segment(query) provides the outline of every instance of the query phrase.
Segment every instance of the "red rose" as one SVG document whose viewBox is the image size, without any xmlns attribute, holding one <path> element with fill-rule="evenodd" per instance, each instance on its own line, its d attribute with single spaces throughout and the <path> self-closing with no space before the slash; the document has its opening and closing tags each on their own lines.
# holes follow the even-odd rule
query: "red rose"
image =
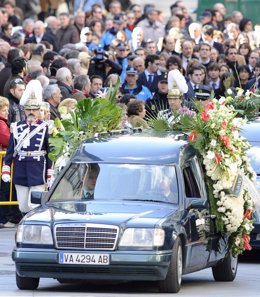
<svg viewBox="0 0 260 297">
<path fill-rule="evenodd" d="M 225 120 L 223 121 L 222 121 L 221 125 L 222 129 L 225 129 L 227 126 L 227 121 Z"/>
<path fill-rule="evenodd" d="M 216 164 L 219 164 L 221 161 L 221 156 L 218 152 L 217 154 L 216 152 L 215 157 Z"/>
<path fill-rule="evenodd" d="M 252 250 L 252 248 L 250 244 L 249 245 L 250 239 L 250 238 L 249 234 L 244 234 L 243 237 L 242 236 L 244 243 L 243 241 L 243 245 L 244 249 L 248 250 Z"/>
<path fill-rule="evenodd" d="M 190 143 L 191 142 L 195 142 L 197 140 L 198 136 L 198 132 L 194 130 L 192 130 L 189 136 Z"/>
<path fill-rule="evenodd" d="M 208 114 L 206 110 L 203 110 L 201 113 L 202 120 L 204 121 L 208 121 L 210 119 L 210 115 Z"/>
<path fill-rule="evenodd" d="M 205 106 L 206 109 L 210 110 L 214 110 L 215 107 L 213 102 L 208 102 Z"/>
<path fill-rule="evenodd" d="M 244 219 L 251 219 L 252 211 L 249 209 L 248 208 L 245 212 L 244 217 Z"/>
<path fill-rule="evenodd" d="M 221 135 L 220 138 L 221 140 L 227 148 L 230 148 L 229 141 L 229 137 L 226 135 Z"/>
</svg>

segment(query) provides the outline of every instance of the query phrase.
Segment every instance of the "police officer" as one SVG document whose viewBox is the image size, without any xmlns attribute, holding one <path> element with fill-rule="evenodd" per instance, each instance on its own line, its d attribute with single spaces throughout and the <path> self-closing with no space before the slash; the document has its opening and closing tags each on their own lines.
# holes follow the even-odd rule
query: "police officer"
<svg viewBox="0 0 260 297">
<path fill-rule="evenodd" d="M 21 212 L 25 214 L 30 211 L 33 207 L 29 199 L 31 191 L 44 191 L 46 182 L 49 182 L 52 178 L 52 174 L 53 170 L 51 168 L 52 164 L 48 157 L 49 148 L 48 137 L 48 124 L 38 119 L 40 104 L 36 99 L 28 99 L 24 107 L 27 119 L 14 123 L 9 141 L 2 171 L 2 180 L 6 182 L 10 181 L 10 168 L 13 160 L 14 161 L 13 178 L 13 182 L 16 188 L 19 207 Z"/>
<path fill-rule="evenodd" d="M 156 91 L 152 98 L 153 99 L 148 99 L 146 102 L 146 112 L 147 110 L 146 117 L 149 118 L 156 118 L 159 111 L 164 110 L 169 108 L 168 99 L 167 101 L 168 85 L 168 77 L 167 73 L 165 73 L 159 78 L 158 85 L 158 91 Z"/>
</svg>

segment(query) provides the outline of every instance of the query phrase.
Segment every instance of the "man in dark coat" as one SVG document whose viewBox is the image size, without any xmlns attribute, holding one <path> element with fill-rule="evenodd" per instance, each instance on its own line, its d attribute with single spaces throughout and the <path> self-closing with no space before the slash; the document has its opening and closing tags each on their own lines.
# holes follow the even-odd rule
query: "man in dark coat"
<svg viewBox="0 0 260 297">
<path fill-rule="evenodd" d="M 145 71 L 139 75 L 138 82 L 139 85 L 142 85 L 146 87 L 150 90 L 151 93 L 153 93 L 158 90 L 158 83 L 160 75 L 158 74 L 159 66 L 159 56 L 157 55 L 155 55 L 151 54 L 153 55 L 148 55 L 145 59 Z"/>
<path fill-rule="evenodd" d="M 60 89 L 62 97 L 62 101 L 63 100 L 67 98 L 71 98 L 73 94 L 73 87 L 72 89 L 73 83 L 73 79 L 71 71 L 66 67 L 61 67 L 63 68 L 58 69 L 56 74 L 57 84 Z"/>
<path fill-rule="evenodd" d="M 56 51 L 57 50 L 56 37 L 55 35 L 51 35 L 48 30 L 48 34 L 45 30 L 45 27 L 43 22 L 41 21 L 37 21 L 34 25 L 33 34 L 32 36 L 26 39 L 26 43 L 31 43 L 38 44 L 43 42 L 44 41 L 48 42 L 49 43 L 54 47 L 52 48 Z M 54 48 L 55 46 L 55 50 Z"/>
<path fill-rule="evenodd" d="M 58 47 L 59 51 L 65 44 L 73 43 L 72 44 L 78 43 L 80 41 L 80 37 L 78 31 L 75 26 L 70 24 L 70 20 L 69 15 L 68 13 L 61 13 L 59 16 L 60 24 L 61 22 L 61 27 L 58 29 L 56 34 L 57 38 Z"/>
<path fill-rule="evenodd" d="M 43 100 L 48 102 L 50 105 L 50 118 L 51 120 L 55 120 L 57 118 L 61 118 L 60 114 L 58 110 L 58 105 L 60 104 L 62 96 L 61 93 L 59 86 L 56 84 L 49 84 L 48 86 L 44 88 L 43 93 Z"/>
<path fill-rule="evenodd" d="M 16 58 L 19 56 L 22 56 L 22 52 L 20 49 L 16 48 L 13 48 L 9 50 L 7 57 L 7 62 L 5 66 L 0 72 L 0 96 L 3 96 L 4 91 L 4 87 L 6 82 L 12 75 L 11 66 L 11 62 Z"/>
<path fill-rule="evenodd" d="M 11 124 L 25 119 L 25 114 L 23 108 L 19 103 L 24 91 L 25 91 L 25 83 L 20 77 L 13 79 L 10 83 L 10 88 L 7 97 L 9 101 L 9 108 L 8 123 Z"/>
</svg>

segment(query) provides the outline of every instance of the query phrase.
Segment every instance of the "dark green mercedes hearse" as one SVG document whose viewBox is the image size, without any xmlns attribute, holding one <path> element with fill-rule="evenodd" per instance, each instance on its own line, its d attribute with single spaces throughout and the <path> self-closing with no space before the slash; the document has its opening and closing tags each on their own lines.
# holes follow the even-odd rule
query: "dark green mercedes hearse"
<svg viewBox="0 0 260 297">
<path fill-rule="evenodd" d="M 16 280 L 18 288 L 24 290 L 38 288 L 40 278 L 53 278 L 62 283 L 74 280 L 152 281 L 158 283 L 159 291 L 176 293 L 180 290 L 182 275 L 197 271 L 211 266 L 215 281 L 234 281 L 237 269 L 237 258 L 232 256 L 228 248 L 227 238 L 215 232 L 214 216 L 210 214 L 203 171 L 198 156 L 192 146 L 188 144 L 186 135 L 182 134 L 147 132 L 140 133 L 126 134 L 122 133 L 90 139 L 83 143 L 60 174 L 48 193 L 34 193 L 31 201 L 39 205 L 25 216 L 17 228 L 16 243 L 12 256 L 16 266 Z"/>
</svg>

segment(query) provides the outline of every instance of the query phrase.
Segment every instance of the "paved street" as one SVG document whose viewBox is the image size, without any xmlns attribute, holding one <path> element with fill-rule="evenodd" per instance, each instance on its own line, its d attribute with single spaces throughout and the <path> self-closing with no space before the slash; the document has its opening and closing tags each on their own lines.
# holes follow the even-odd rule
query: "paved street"
<svg viewBox="0 0 260 297">
<path fill-rule="evenodd" d="M 11 259 L 11 252 L 14 245 L 14 239 L 15 229 L 0 229 L 0 296 L 39 297 L 53 297 L 51 296 L 74 297 L 78 296 L 92 297 L 96 296 L 103 297 L 113 297 L 118 296 L 122 297 L 137 296 L 161 297 L 171 294 L 159 294 L 156 285 L 151 283 L 136 283 L 106 284 L 102 282 L 102 287 L 99 283 L 77 284 L 71 284 L 61 285 L 56 280 L 50 279 L 41 279 L 38 291 L 19 291 L 16 286 L 15 281 L 15 266 Z M 260 297 L 260 291 L 259 287 L 260 277 L 259 269 L 260 257 L 257 259 L 251 257 L 245 261 L 239 263 L 239 268 L 236 280 L 231 283 L 218 283 L 214 281 L 210 269 L 188 275 L 183 277 L 183 284 L 180 292 L 175 296 L 187 296 L 200 297 L 203 295 L 207 297 L 233 296 L 240 297 Z"/>
</svg>

